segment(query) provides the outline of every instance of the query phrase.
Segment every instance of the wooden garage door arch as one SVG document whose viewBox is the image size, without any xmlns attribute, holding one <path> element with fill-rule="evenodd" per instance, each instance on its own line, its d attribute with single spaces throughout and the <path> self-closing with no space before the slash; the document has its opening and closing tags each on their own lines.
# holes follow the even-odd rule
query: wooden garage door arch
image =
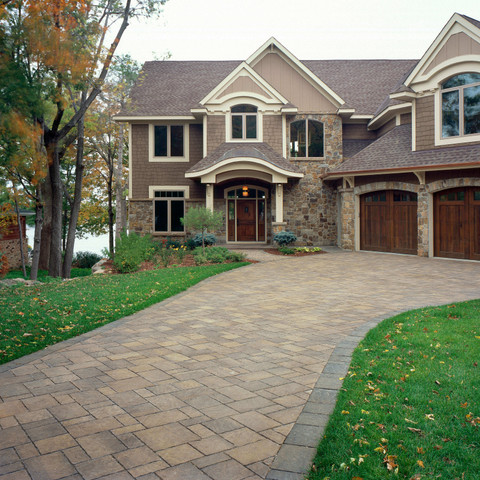
<svg viewBox="0 0 480 480">
<path fill-rule="evenodd" d="M 480 187 L 461 187 L 442 191 L 434 193 L 434 256 L 454 258 L 480 260 Z"/>
<path fill-rule="evenodd" d="M 360 196 L 360 248 L 364 250 L 411 254 L 417 254 L 418 241 L 417 212 L 417 194 L 412 192 L 397 190 L 384 190 L 365 194 Z"/>
</svg>

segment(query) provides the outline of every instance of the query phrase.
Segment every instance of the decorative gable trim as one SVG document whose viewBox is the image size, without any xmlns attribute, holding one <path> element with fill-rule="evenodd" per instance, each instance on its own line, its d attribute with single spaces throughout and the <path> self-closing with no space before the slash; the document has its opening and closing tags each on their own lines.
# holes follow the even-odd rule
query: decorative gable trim
<svg viewBox="0 0 480 480">
<path fill-rule="evenodd" d="M 448 22 L 415 67 L 404 83 L 407 87 L 415 85 L 414 90 L 425 90 L 435 87 L 430 81 L 441 71 L 454 68 L 454 65 L 465 64 L 464 70 L 473 66 L 477 65 L 474 71 L 478 71 L 480 63 L 480 54 L 476 54 L 476 49 L 474 48 L 475 53 L 471 54 L 466 53 L 440 62 L 434 66 L 435 59 L 445 51 L 447 43 L 457 36 L 457 41 L 460 37 L 467 36 L 480 45 L 480 29 L 475 25 L 456 12 Z"/>
<path fill-rule="evenodd" d="M 221 104 L 232 98 L 240 96 L 257 98 L 267 104 L 287 105 L 289 103 L 287 99 L 280 94 L 276 89 L 269 84 L 244 61 L 238 67 L 201 100 L 199 104 L 206 105 L 210 104 L 217 105 Z M 256 92 L 249 91 L 224 94 L 224 92 L 242 76 L 250 79 L 253 84 L 257 88 Z"/>
<path fill-rule="evenodd" d="M 268 53 L 276 52 L 306 80 L 323 95 L 327 97 L 337 108 L 346 103 L 340 96 L 336 93 L 309 69 L 285 47 L 277 40 L 273 37 L 272 37 L 266 42 L 246 60 L 247 64 L 253 67 Z"/>
</svg>

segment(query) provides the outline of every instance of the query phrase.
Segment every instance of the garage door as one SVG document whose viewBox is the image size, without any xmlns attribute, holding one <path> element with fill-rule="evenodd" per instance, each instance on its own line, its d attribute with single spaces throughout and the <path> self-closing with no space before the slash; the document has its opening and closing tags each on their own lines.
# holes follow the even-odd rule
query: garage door
<svg viewBox="0 0 480 480">
<path fill-rule="evenodd" d="M 409 192 L 388 190 L 369 193 L 361 196 L 360 205 L 360 212 L 361 238 L 360 245 L 362 250 L 366 250 L 412 254 L 417 254 L 417 194 Z"/>
<path fill-rule="evenodd" d="M 436 193 L 434 197 L 435 212 L 434 221 L 434 252 L 436 256 L 454 258 L 460 258 L 480 260 L 480 188 L 457 188 Z"/>
</svg>

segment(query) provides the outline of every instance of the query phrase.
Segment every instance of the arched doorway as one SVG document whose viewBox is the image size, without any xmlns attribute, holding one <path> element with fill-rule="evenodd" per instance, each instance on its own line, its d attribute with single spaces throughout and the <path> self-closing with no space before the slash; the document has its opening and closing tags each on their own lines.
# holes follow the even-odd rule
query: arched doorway
<svg viewBox="0 0 480 480">
<path fill-rule="evenodd" d="M 268 190 L 259 186 L 248 184 L 232 187 L 225 190 L 227 227 L 227 242 L 266 242 L 267 234 L 266 229 L 267 225 L 266 218 Z"/>
</svg>

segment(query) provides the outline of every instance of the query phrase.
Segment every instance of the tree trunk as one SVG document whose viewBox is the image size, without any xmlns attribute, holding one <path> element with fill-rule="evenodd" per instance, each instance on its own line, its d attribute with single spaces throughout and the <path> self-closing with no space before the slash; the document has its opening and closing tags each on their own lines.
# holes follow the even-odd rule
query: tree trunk
<svg viewBox="0 0 480 480">
<path fill-rule="evenodd" d="M 51 188 L 52 205 L 51 216 L 51 228 L 50 251 L 48 274 L 52 277 L 57 277 L 61 276 L 62 256 L 61 242 L 62 236 L 62 205 L 63 193 L 60 172 L 60 161 L 58 149 L 58 141 L 53 140 L 51 147 L 51 155 L 49 169 Z"/>
<path fill-rule="evenodd" d="M 37 280 L 39 264 L 40 256 L 40 250 L 42 233 L 43 215 L 43 204 L 41 198 L 41 192 L 39 187 L 37 187 L 37 193 L 36 191 L 37 198 L 35 204 L 35 228 L 33 246 L 32 262 L 30 276 L 30 280 Z"/>
<path fill-rule="evenodd" d="M 41 234 L 39 231 L 39 241 L 41 242 L 39 246 L 39 258 L 38 267 L 39 269 L 48 270 L 49 264 L 50 249 L 51 229 L 51 212 L 52 208 L 51 201 L 51 187 L 49 175 L 47 170 L 47 176 L 42 183 L 39 189 L 39 193 L 44 201 L 42 200 L 43 217 L 42 221 Z"/>
<path fill-rule="evenodd" d="M 75 182 L 73 203 L 71 205 L 70 217 L 69 222 L 67 240 L 63 265 L 63 278 L 70 278 L 74 251 L 75 238 L 78 219 L 81 204 L 83 175 L 84 167 L 83 159 L 84 149 L 84 117 L 82 117 L 78 124 L 78 132 L 76 158 L 75 175 Z M 82 93 L 82 102 L 84 98 L 85 93 Z"/>
<path fill-rule="evenodd" d="M 124 143 L 125 129 L 123 123 L 120 123 L 119 132 L 119 140 L 118 155 L 116 164 L 115 175 L 116 199 L 116 225 L 115 236 L 117 240 L 120 236 L 121 232 L 125 230 L 126 226 L 126 204 L 123 192 L 122 178 L 123 168 Z"/>
<path fill-rule="evenodd" d="M 113 200 L 113 165 L 111 165 L 107 186 L 108 198 L 108 211 L 109 233 L 109 246 L 110 254 L 113 259 L 114 253 L 114 223 Z"/>
<path fill-rule="evenodd" d="M 24 257 L 23 233 L 23 232 L 19 210 L 18 203 L 16 196 L 15 197 L 15 208 L 17 220 L 19 231 L 19 243 L 21 260 L 23 273 L 24 278 L 26 278 L 25 255 Z"/>
</svg>

